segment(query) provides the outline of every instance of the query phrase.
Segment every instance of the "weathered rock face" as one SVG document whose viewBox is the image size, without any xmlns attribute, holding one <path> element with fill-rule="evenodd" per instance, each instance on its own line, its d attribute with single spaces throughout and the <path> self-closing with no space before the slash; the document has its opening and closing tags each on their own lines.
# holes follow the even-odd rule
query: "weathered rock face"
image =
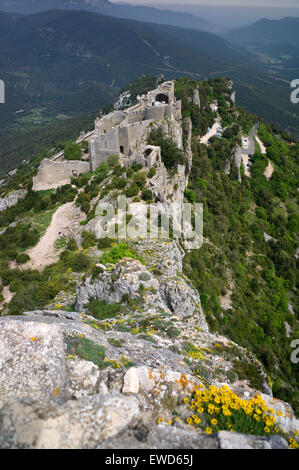
<svg viewBox="0 0 299 470">
<path fill-rule="evenodd" d="M 24 198 L 26 193 L 26 191 L 24 190 L 17 190 L 7 196 L 3 198 L 0 198 L 0 212 L 11 206 L 16 205 L 19 200 Z"/>
<path fill-rule="evenodd" d="M 89 398 L 69 402 L 64 405 L 49 403 L 45 404 L 28 399 L 9 401 L 0 411 L 0 448 L 21 449 L 90 449 L 94 448 L 111 449 L 131 449 L 135 448 L 154 449 L 282 449 L 288 449 L 288 443 L 279 436 L 262 437 L 245 435 L 223 431 L 209 436 L 177 421 L 173 427 L 163 422 L 149 430 L 137 425 L 139 410 L 138 402 L 136 398 L 113 393 L 102 397 L 94 396 Z"/>
<path fill-rule="evenodd" d="M 56 405 L 50 402 L 46 403 L 29 400 L 14 400 L 6 404 L 0 411 L 0 448 L 24 448 L 47 449 L 79 449 L 96 448 L 101 441 L 112 438 L 135 424 L 139 413 L 139 408 L 137 398 L 116 394 L 101 396 L 95 396 L 75 401 L 69 401 L 63 405 Z"/>
<path fill-rule="evenodd" d="M 200 297 L 196 290 L 191 287 L 182 273 L 182 266 L 183 252 L 177 243 L 160 241 L 144 240 L 136 243 L 136 248 L 142 257 L 146 257 L 149 268 L 154 268 L 161 271 L 162 277 L 157 277 L 139 261 L 128 259 L 122 259 L 112 271 L 104 271 L 95 279 L 89 278 L 83 283 L 78 285 L 77 292 L 76 311 L 82 312 L 90 299 L 94 298 L 109 303 L 121 303 L 126 295 L 131 299 L 140 299 L 140 286 L 143 285 L 143 308 L 148 314 L 156 312 L 165 312 L 175 315 L 179 319 L 196 317 L 197 326 L 208 332 L 208 327 L 201 306 Z"/>
<path fill-rule="evenodd" d="M 81 360 L 68 359 L 67 362 L 68 375 L 69 381 L 68 392 L 71 397 L 78 399 L 82 397 L 98 393 L 100 393 L 101 387 L 101 374 L 99 369 L 96 365 L 89 361 Z"/>
<path fill-rule="evenodd" d="M 194 430 L 189 427 L 178 422 L 173 427 L 165 423 L 161 423 L 153 428 L 150 432 L 146 433 L 142 432 L 144 430 L 129 431 L 116 438 L 109 441 L 105 441 L 101 444 L 101 448 L 110 449 L 131 449 L 135 448 L 152 449 L 288 449 L 288 444 L 282 437 L 278 436 L 265 437 L 257 436 L 252 436 L 224 431 L 210 435 Z"/>
<path fill-rule="evenodd" d="M 186 183 L 186 188 L 188 184 L 188 177 L 190 173 L 192 166 L 192 158 L 193 158 L 191 145 L 192 139 L 192 123 L 191 118 L 187 117 L 186 117 L 183 122 L 183 133 L 185 137 L 185 152 L 186 168 L 186 172 L 185 170 L 187 180 Z"/>
<path fill-rule="evenodd" d="M 193 375 L 191 369 L 183 359 L 182 350 L 186 337 L 202 348 L 196 350 L 209 351 L 216 340 L 218 347 L 226 339 L 206 332 L 196 332 L 189 323 L 179 322 L 182 337 L 175 340 L 153 335 L 154 343 L 122 331 L 99 329 L 101 323 L 91 326 L 95 321 L 89 316 L 73 312 L 53 311 L 35 311 L 19 317 L 0 317 L 0 448 L 84 448 L 266 448 L 287 448 L 287 443 L 278 436 L 266 438 L 228 433 L 221 433 L 209 436 L 179 420 L 171 426 L 165 423 L 173 419 L 173 409 L 177 412 L 181 419 L 185 420 L 193 413 L 184 403 L 184 397 L 190 397 L 195 386 L 202 380 Z M 267 404 L 282 414 L 280 425 L 289 432 L 297 429 L 299 424 L 289 406 L 267 395 L 261 395 Z M 204 357 L 201 352 L 201 361 L 211 365 L 215 386 L 223 384 L 215 371 L 221 366 L 224 371 L 228 364 L 223 358 Z M 76 343 L 79 347 L 83 339 L 89 341 L 88 346 L 92 362 L 76 355 L 70 355 L 67 345 Z M 240 396 L 251 398 L 255 391 L 238 382 L 230 387 Z M 91 352 L 97 345 L 105 349 L 105 368 L 96 363 L 96 355 Z M 128 369 L 121 364 L 125 357 Z M 165 421 L 157 426 L 158 417 Z M 175 347 L 175 352 L 168 348 Z"/>
<path fill-rule="evenodd" d="M 106 271 L 99 275 L 97 279 L 88 278 L 84 284 L 77 287 L 77 292 L 76 311 L 84 311 L 84 308 L 91 298 L 94 298 L 109 303 L 121 303 L 124 296 L 129 296 L 130 299 L 135 299 L 139 297 L 139 291 L 141 283 L 146 289 L 150 289 L 145 300 L 146 305 L 155 305 L 157 309 L 167 309 L 162 300 L 158 290 L 159 286 L 157 279 L 138 261 L 129 259 L 122 259 L 115 267 L 112 271 Z"/>
<path fill-rule="evenodd" d="M 53 399 L 59 396 L 63 397 L 66 392 L 66 374 L 64 344 L 62 335 L 58 328 L 54 325 L 30 323 L 8 319 L 1 319 L 0 338 L 0 404 L 4 403 L 11 397 L 34 397 L 38 399 Z"/>
<path fill-rule="evenodd" d="M 193 93 L 193 103 L 200 108 L 201 103 L 200 102 L 200 97 L 199 90 L 197 89 L 195 89 Z"/>
</svg>

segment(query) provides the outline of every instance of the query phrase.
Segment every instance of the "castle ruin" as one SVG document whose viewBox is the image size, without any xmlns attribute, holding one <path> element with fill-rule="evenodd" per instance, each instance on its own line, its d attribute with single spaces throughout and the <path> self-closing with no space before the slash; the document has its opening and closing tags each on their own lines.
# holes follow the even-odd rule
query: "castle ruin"
<svg viewBox="0 0 299 470">
<path fill-rule="evenodd" d="M 148 168 L 161 163 L 161 148 L 148 145 L 148 138 L 154 123 L 163 124 L 164 134 L 173 138 L 179 148 L 183 148 L 182 129 L 181 122 L 182 118 L 181 109 L 181 101 L 176 101 L 174 90 L 174 82 L 170 81 L 162 84 L 156 89 L 138 98 L 137 104 L 125 110 L 117 110 L 101 118 L 96 118 L 94 131 L 88 135 L 89 149 L 89 162 L 77 161 L 66 161 L 62 157 L 43 160 L 37 175 L 34 179 L 33 189 L 43 189 L 65 184 L 70 181 L 71 176 L 77 176 L 81 173 L 89 171 L 95 171 L 98 166 L 107 161 L 110 156 L 118 155 L 121 164 L 127 167 L 136 162 Z"/>
</svg>

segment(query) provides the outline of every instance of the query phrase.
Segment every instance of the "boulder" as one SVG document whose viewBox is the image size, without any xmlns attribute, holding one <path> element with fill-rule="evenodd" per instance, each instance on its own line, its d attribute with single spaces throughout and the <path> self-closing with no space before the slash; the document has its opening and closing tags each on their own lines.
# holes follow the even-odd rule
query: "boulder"
<svg viewBox="0 0 299 470">
<path fill-rule="evenodd" d="M 129 395 L 132 394 L 137 394 L 139 391 L 139 381 L 138 370 L 134 367 L 132 367 L 125 373 L 124 378 L 124 383 L 122 392 Z"/>
</svg>

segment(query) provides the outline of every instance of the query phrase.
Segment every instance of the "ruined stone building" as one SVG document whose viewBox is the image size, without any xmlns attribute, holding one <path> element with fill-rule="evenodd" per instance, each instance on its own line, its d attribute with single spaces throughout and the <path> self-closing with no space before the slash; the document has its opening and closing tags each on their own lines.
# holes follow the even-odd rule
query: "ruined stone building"
<svg viewBox="0 0 299 470">
<path fill-rule="evenodd" d="M 125 110 L 117 110 L 95 121 L 95 130 L 88 135 L 89 147 L 89 161 L 67 161 L 61 156 L 43 160 L 37 175 L 34 179 L 34 189 L 44 189 L 61 185 L 70 182 L 70 177 L 89 171 L 94 171 L 101 163 L 106 162 L 111 155 L 119 155 L 121 165 L 128 166 L 135 162 L 139 163 L 146 167 L 151 167 L 161 162 L 161 148 L 147 145 L 148 137 L 154 124 L 159 122 L 163 129 L 164 134 L 173 138 L 179 148 L 183 146 L 181 117 L 181 101 L 176 101 L 174 93 L 174 83 L 170 81 L 162 84 L 156 89 L 138 98 L 137 104 Z"/>
<path fill-rule="evenodd" d="M 174 94 L 174 82 L 165 82 L 155 90 L 139 98 L 138 104 L 124 111 L 115 111 L 108 115 L 96 121 L 94 135 L 90 143 L 90 155 L 91 169 L 94 170 L 111 155 L 119 155 L 121 163 L 126 166 L 136 161 L 144 166 L 150 167 L 154 165 L 157 159 L 160 155 L 160 149 L 147 145 L 147 138 L 150 132 L 152 122 L 162 121 L 166 119 L 170 121 L 181 120 L 181 102 L 176 102 Z M 182 142 L 178 142 L 180 147 Z"/>
</svg>

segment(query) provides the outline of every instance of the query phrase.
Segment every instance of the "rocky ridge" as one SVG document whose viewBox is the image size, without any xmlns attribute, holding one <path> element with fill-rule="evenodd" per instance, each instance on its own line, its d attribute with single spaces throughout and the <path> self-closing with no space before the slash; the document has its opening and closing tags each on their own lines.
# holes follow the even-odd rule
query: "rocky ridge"
<svg viewBox="0 0 299 470">
<path fill-rule="evenodd" d="M 113 263 L 100 263 L 104 250 L 86 250 L 98 263 L 84 274 L 71 273 L 76 284 L 76 292 L 61 292 L 52 304 L 44 309 L 26 312 L 22 315 L 0 317 L 0 448 L 100 448 L 142 448 L 171 449 L 222 448 L 285 449 L 289 447 L 285 437 L 292 435 L 299 428 L 299 424 L 289 404 L 273 398 L 271 386 L 261 364 L 250 352 L 224 337 L 210 332 L 201 305 L 200 295 L 193 287 L 183 271 L 184 248 L 175 241 L 145 240 L 129 241 L 136 258 L 124 257 Z M 226 431 L 205 432 L 192 421 L 194 412 L 190 407 L 191 397 L 202 387 L 207 391 L 211 386 L 223 391 L 226 386 L 244 402 L 258 396 L 275 415 L 276 421 L 282 432 L 266 436 L 258 436 Z M 160 201 L 175 201 L 182 204 L 192 165 L 191 137 L 192 133 L 191 119 L 185 118 L 180 129 L 165 121 L 163 131 L 177 142 L 185 134 L 185 165 L 179 165 L 176 174 L 171 178 L 163 164 L 156 168 L 156 175 L 146 184 Z M 249 382 L 240 371 L 246 366 L 255 369 L 255 382 Z M 103 313 L 91 315 L 88 305 L 92 300 L 103 306 Z M 98 221 L 97 215 L 85 225 L 84 229 L 94 232 Z M 119 194 L 110 192 L 102 200 L 115 203 Z M 83 228 L 79 227 L 74 235 L 78 244 L 82 243 Z M 106 305 L 119 307 L 113 314 L 103 314 Z M 101 190 L 112 181 L 109 175 L 102 183 Z M 194 103 L 200 106 L 199 96 L 195 92 Z M 91 203 L 95 206 L 99 200 L 97 196 Z"/>
</svg>

